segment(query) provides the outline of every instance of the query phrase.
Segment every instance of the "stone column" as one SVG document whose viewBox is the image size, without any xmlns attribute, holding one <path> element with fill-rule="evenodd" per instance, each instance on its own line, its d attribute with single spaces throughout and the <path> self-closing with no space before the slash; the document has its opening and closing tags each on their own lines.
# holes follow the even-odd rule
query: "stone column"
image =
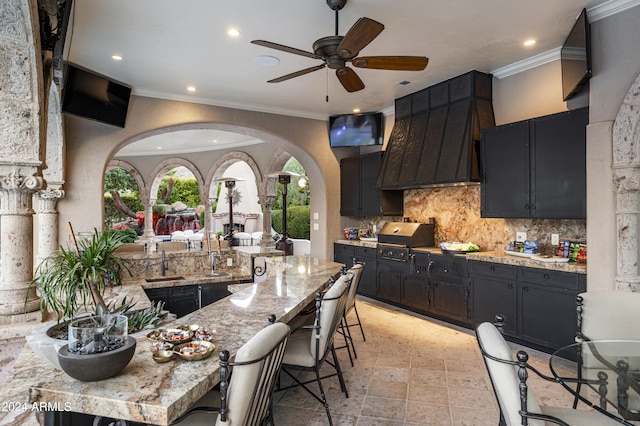
<svg viewBox="0 0 640 426">
<path fill-rule="evenodd" d="M 276 195 L 269 195 L 265 196 L 261 196 L 259 199 L 260 203 L 263 207 L 263 225 L 262 223 L 263 231 L 262 238 L 258 245 L 263 246 L 274 246 L 275 243 L 271 235 L 272 223 L 272 215 L 271 206 L 275 203 L 276 199 Z"/>
<path fill-rule="evenodd" d="M 205 204 L 206 208 L 205 209 L 205 223 L 203 227 L 205 232 L 209 233 L 214 232 L 214 218 L 212 209 L 217 200 L 216 198 L 208 198 Z"/>
<path fill-rule="evenodd" d="M 56 251 L 59 247 L 58 232 L 58 213 L 56 209 L 56 202 L 64 197 L 64 190 L 53 188 L 46 188 L 48 189 L 38 191 L 34 198 L 37 202 L 36 213 L 37 211 L 38 230 L 37 228 L 38 244 L 36 258 L 36 265 L 38 265 L 48 256 Z"/>
<path fill-rule="evenodd" d="M 143 200 L 144 206 L 145 208 L 144 215 L 145 213 L 144 230 L 142 237 L 146 239 L 151 239 L 155 236 L 155 232 L 153 226 L 153 207 L 156 205 L 157 201 L 156 199 L 152 199 L 148 200 Z"/>
<path fill-rule="evenodd" d="M 638 238 L 640 227 L 640 168 L 633 167 L 613 169 L 616 176 L 616 191 L 617 199 L 616 203 L 617 251 L 617 266 L 616 285 L 619 290 L 640 291 L 640 256 Z"/>
<path fill-rule="evenodd" d="M 0 322 L 7 323 L 21 322 L 22 314 L 37 311 L 39 307 L 39 301 L 34 288 L 30 288 L 33 277 L 33 219 L 32 198 L 34 193 L 42 188 L 43 181 L 41 177 L 21 175 L 21 170 L 17 168 L 4 175 L 0 176 L 0 228 L 2 232 L 0 238 L 0 245 L 2 252 L 0 259 Z"/>
</svg>

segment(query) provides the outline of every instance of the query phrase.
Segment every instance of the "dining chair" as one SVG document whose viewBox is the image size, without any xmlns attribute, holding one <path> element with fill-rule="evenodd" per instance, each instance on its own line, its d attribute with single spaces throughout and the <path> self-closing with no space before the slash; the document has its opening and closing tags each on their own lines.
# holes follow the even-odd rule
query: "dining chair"
<svg viewBox="0 0 640 426">
<path fill-rule="evenodd" d="M 201 426 L 214 424 L 214 419 L 211 414 L 218 414 L 215 423 L 219 426 L 232 424 L 237 425 L 255 426 L 269 423 L 273 425 L 272 395 L 290 332 L 289 326 L 283 323 L 274 323 L 264 328 L 248 341 L 239 349 L 233 362 L 229 362 L 230 354 L 225 350 L 220 353 L 220 392 L 210 391 L 192 406 L 192 408 L 171 424 L 189 426 Z M 232 374 L 229 380 L 229 367 L 232 367 Z M 219 402 L 219 408 L 213 407 L 216 402 Z"/>
<path fill-rule="evenodd" d="M 598 412 L 589 410 L 579 410 L 561 407 L 539 405 L 536 398 L 531 389 L 527 384 L 528 371 L 532 371 L 541 378 L 548 381 L 557 382 L 554 378 L 546 376 L 528 364 L 528 354 L 524 351 L 518 351 L 516 358 L 501 333 L 495 325 L 489 322 L 483 322 L 476 327 L 476 336 L 500 409 L 500 421 L 499 426 L 512 426 L 521 425 L 542 426 L 548 423 L 556 424 L 565 426 L 618 425 L 616 421 Z"/>
<path fill-rule="evenodd" d="M 577 329 L 576 342 L 583 342 L 597 340 L 640 340 L 640 327 L 638 327 L 638 307 L 640 307 L 640 293 L 614 290 L 610 291 L 586 292 L 579 294 L 576 299 Z M 577 353 L 577 367 L 578 377 L 595 378 L 600 368 L 588 368 L 590 354 Z M 626 402 L 628 408 L 636 411 L 640 410 L 640 397 L 634 393 L 630 393 Z M 608 384 L 607 395 L 617 396 L 617 385 L 615 379 Z M 574 409 L 577 405 L 578 397 L 574 399 Z M 599 366 L 599 362 L 593 359 L 595 366 Z M 579 383 L 576 391 L 580 392 L 581 386 Z"/>
<path fill-rule="evenodd" d="M 336 281 L 324 294 L 316 293 L 316 311 L 314 324 L 310 326 L 303 326 L 292 332 L 285 351 L 281 371 L 293 380 L 294 384 L 284 387 L 278 387 L 275 391 L 282 391 L 299 386 L 303 388 L 324 406 L 330 426 L 333 424 L 325 392 L 321 380 L 331 377 L 337 376 L 342 390 L 347 398 L 349 397 L 334 346 L 334 336 L 343 317 L 347 293 L 352 278 L 351 274 L 346 274 L 339 277 Z M 295 373 L 296 370 L 314 372 L 315 378 L 305 381 L 300 380 Z M 335 373 L 320 376 L 320 370 L 325 362 L 334 368 Z M 319 389 L 319 396 L 307 385 L 316 382 Z M 331 352 L 333 362 L 326 359 Z"/>
<path fill-rule="evenodd" d="M 345 310 L 338 332 L 342 335 L 345 341 L 345 345 L 341 346 L 335 348 L 336 350 L 346 348 L 352 366 L 354 365 L 353 358 L 357 358 L 357 354 L 350 330 L 350 327 L 359 326 L 363 337 L 363 340 L 366 341 L 358 313 L 355 305 L 357 288 L 361 278 L 364 266 L 361 264 L 355 264 L 348 270 L 343 272 L 352 274 L 351 284 L 350 284 L 346 299 Z M 355 312 L 357 321 L 356 323 L 349 324 L 347 317 L 351 310 Z"/>
</svg>

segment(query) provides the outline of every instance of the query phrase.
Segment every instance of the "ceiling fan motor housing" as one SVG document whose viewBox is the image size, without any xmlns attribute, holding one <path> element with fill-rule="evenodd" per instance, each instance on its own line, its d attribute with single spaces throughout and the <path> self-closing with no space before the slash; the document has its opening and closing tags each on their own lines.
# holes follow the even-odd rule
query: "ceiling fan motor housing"
<svg viewBox="0 0 640 426">
<path fill-rule="evenodd" d="M 347 1 L 348 0 L 327 0 L 327 3 L 329 7 L 333 10 L 341 10 L 345 5 Z"/>
</svg>

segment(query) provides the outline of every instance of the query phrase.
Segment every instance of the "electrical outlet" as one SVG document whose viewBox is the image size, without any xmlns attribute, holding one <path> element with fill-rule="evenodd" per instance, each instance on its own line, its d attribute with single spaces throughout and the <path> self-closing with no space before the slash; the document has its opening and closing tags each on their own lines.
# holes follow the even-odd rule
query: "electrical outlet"
<svg viewBox="0 0 640 426">
<path fill-rule="evenodd" d="M 227 265 L 228 267 L 232 267 L 233 265 L 233 258 L 227 258 Z"/>
<path fill-rule="evenodd" d="M 313 218 L 314 220 L 318 220 L 319 218 L 319 214 L 318 212 L 314 212 L 313 214 Z"/>
<path fill-rule="evenodd" d="M 556 246 L 559 245 L 559 234 L 551 234 L 551 244 Z"/>
<path fill-rule="evenodd" d="M 314 222 L 313 225 L 313 229 L 314 231 L 318 231 L 319 229 L 319 224 Z"/>
<path fill-rule="evenodd" d="M 527 238 L 527 236 L 526 232 L 517 232 L 516 235 L 516 241 L 520 242 L 524 242 Z"/>
</svg>

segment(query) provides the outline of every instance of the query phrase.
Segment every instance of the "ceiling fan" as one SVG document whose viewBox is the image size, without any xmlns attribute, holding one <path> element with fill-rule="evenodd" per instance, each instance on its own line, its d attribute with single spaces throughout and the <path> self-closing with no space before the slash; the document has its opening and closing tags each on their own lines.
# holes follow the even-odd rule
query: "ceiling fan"
<svg viewBox="0 0 640 426">
<path fill-rule="evenodd" d="M 428 58 L 421 56 L 368 56 L 356 57 L 360 51 L 378 36 L 384 30 L 384 25 L 374 20 L 364 17 L 360 18 L 348 31 L 345 36 L 338 35 L 338 14 L 348 0 L 326 0 L 329 7 L 335 11 L 335 35 L 320 38 L 313 43 L 313 53 L 287 46 L 263 40 L 254 40 L 250 43 L 323 61 L 324 63 L 276 78 L 268 81 L 270 83 L 278 83 L 322 69 L 326 67 L 336 70 L 336 76 L 347 92 L 354 92 L 364 89 L 365 85 L 353 69 L 346 66 L 349 61 L 354 67 L 372 69 L 418 71 L 426 69 Z"/>
</svg>

